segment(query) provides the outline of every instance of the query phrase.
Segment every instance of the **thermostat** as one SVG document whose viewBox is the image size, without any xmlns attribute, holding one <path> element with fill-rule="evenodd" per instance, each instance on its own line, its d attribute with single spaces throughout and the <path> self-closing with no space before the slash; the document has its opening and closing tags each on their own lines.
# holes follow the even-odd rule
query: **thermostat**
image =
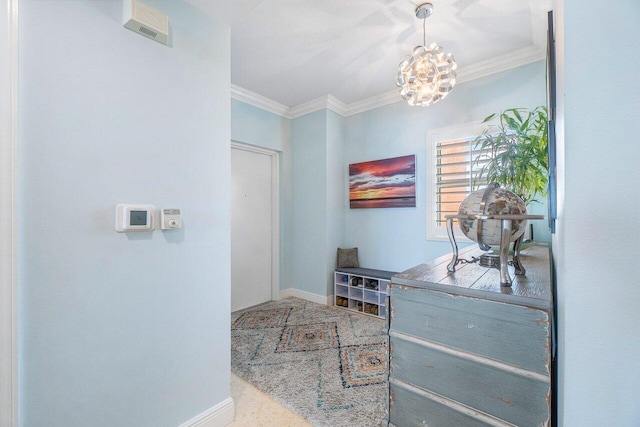
<svg viewBox="0 0 640 427">
<path fill-rule="evenodd" d="M 177 229 L 181 228 L 181 218 L 180 209 L 174 209 L 161 209 L 161 229 L 164 230 Z"/>
<path fill-rule="evenodd" d="M 119 232 L 146 231 L 153 231 L 155 227 L 154 224 L 155 206 L 151 205 L 119 204 L 116 207 L 116 231 Z"/>
</svg>

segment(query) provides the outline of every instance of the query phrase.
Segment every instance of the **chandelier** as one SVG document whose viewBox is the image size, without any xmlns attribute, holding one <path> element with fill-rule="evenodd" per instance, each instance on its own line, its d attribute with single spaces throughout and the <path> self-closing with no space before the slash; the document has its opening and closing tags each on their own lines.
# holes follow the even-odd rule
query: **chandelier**
<svg viewBox="0 0 640 427">
<path fill-rule="evenodd" d="M 456 83 L 457 71 L 457 65 L 452 54 L 444 51 L 442 47 L 433 42 L 426 48 L 426 20 L 433 12 L 433 5 L 429 3 L 423 3 L 416 8 L 416 17 L 423 20 L 423 45 L 415 47 L 411 55 L 405 57 L 400 63 L 396 78 L 396 84 L 400 89 L 401 96 L 411 106 L 427 106 L 433 104 L 447 96 Z"/>
</svg>

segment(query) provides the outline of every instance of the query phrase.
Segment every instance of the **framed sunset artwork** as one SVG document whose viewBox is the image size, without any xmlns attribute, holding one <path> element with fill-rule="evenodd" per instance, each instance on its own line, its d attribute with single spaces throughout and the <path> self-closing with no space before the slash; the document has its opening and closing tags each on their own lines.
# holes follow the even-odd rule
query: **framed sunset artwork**
<svg viewBox="0 0 640 427">
<path fill-rule="evenodd" d="M 415 155 L 406 156 L 373 161 L 351 164 L 349 166 L 349 191 L 350 209 L 366 208 L 416 207 L 415 192 Z"/>
</svg>

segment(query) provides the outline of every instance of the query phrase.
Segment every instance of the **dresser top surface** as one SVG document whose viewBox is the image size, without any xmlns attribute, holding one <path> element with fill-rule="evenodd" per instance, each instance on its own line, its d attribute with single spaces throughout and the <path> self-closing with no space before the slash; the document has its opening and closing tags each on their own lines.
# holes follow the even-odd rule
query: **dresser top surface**
<svg viewBox="0 0 640 427">
<path fill-rule="evenodd" d="M 551 302 L 549 249 L 546 245 L 534 244 L 521 251 L 520 259 L 526 270 L 525 276 L 516 276 L 512 265 L 508 271 L 513 279 L 512 287 L 501 287 L 499 269 L 482 267 L 476 263 L 461 263 L 456 266 L 456 271 L 452 274 L 447 270 L 447 266 L 451 260 L 451 255 L 445 255 L 427 263 L 422 264 L 400 273 L 392 277 L 392 286 L 411 286 L 466 296 L 475 297 L 549 310 Z M 459 259 L 470 260 L 474 257 L 478 257 L 484 253 L 476 244 L 460 251 Z"/>
</svg>

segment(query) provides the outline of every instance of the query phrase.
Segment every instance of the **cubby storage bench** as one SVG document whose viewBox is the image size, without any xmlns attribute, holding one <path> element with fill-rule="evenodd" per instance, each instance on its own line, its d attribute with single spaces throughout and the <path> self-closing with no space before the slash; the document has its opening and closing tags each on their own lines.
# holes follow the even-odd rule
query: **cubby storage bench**
<svg viewBox="0 0 640 427">
<path fill-rule="evenodd" d="M 364 268 L 340 268 L 335 271 L 334 284 L 334 306 L 381 318 L 386 318 L 386 305 L 387 287 L 390 282 L 392 276 L 396 274 L 395 272 Z"/>
</svg>

